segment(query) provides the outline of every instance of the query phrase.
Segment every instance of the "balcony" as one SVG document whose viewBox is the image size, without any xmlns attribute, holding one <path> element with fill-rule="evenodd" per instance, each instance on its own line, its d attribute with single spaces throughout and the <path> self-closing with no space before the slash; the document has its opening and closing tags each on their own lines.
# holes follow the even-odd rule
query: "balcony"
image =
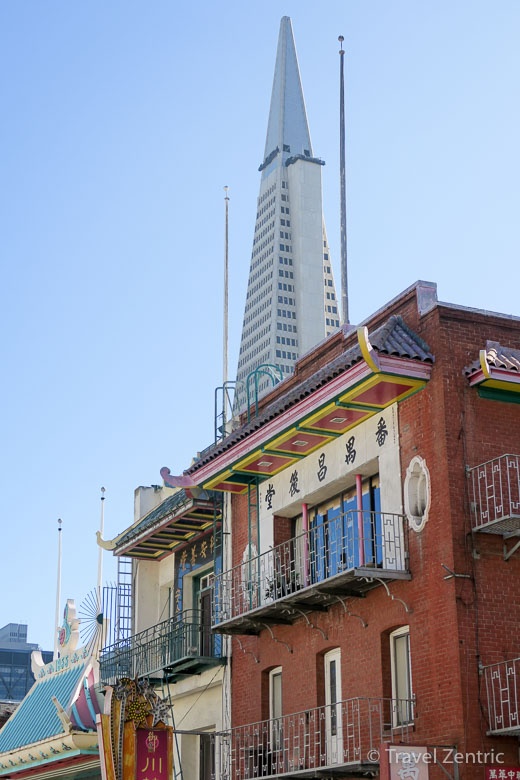
<svg viewBox="0 0 520 780">
<path fill-rule="evenodd" d="M 470 482 L 470 492 L 472 527 L 473 531 L 510 536 L 518 535 L 520 528 L 520 456 L 516 455 L 506 454 L 468 470 L 468 474 Z"/>
<path fill-rule="evenodd" d="M 406 535 L 402 515 L 378 512 L 350 510 L 324 522 L 315 524 L 311 529 L 215 577 L 213 597 L 213 629 L 219 633 L 236 634 L 257 634 L 266 624 L 291 623 L 306 612 L 325 609 L 343 598 L 364 596 L 368 590 L 387 581 L 410 578 L 407 564 Z"/>
<path fill-rule="evenodd" d="M 481 694 L 486 707 L 489 723 L 488 734 L 497 735 L 520 735 L 520 657 L 515 659 L 482 667 L 482 674 Z"/>
<path fill-rule="evenodd" d="M 100 680 L 103 684 L 112 685 L 118 680 L 124 677 L 155 677 L 174 682 L 184 677 L 201 672 L 206 668 L 226 662 L 222 655 L 222 638 L 211 633 L 210 625 L 202 621 L 199 610 L 186 610 L 178 616 L 171 618 L 133 636 L 103 649 L 100 659 Z"/>
<path fill-rule="evenodd" d="M 379 773 L 379 753 L 382 743 L 408 743 L 413 730 L 414 702 L 410 700 L 367 698 L 353 698 L 297 713 L 234 728 L 217 735 L 217 758 L 220 780 L 253 780 L 257 778 L 284 777 L 315 778 Z"/>
</svg>

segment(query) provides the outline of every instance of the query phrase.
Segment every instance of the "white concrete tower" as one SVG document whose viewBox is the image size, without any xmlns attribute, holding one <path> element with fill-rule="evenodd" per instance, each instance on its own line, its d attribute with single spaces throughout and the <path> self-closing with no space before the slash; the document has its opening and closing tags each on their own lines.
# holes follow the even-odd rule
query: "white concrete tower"
<svg viewBox="0 0 520 780">
<path fill-rule="evenodd" d="M 340 317 L 322 211 L 322 194 L 321 173 L 323 161 L 314 157 L 312 147 L 290 17 L 283 17 L 281 21 L 265 149 L 257 207 L 256 222 L 237 373 L 237 380 L 245 382 L 248 375 L 263 363 L 276 364 L 282 371 L 284 378 L 290 375 L 298 358 L 339 327 Z M 268 378 L 259 376 L 260 395 L 272 386 Z"/>
</svg>

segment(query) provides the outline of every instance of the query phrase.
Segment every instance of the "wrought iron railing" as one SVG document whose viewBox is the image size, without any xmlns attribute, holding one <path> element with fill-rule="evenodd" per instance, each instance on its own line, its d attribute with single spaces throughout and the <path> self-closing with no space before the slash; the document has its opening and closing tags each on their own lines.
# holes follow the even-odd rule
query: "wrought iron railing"
<svg viewBox="0 0 520 780">
<path fill-rule="evenodd" d="M 502 533 L 517 530 L 520 526 L 520 455 L 505 454 L 468 470 L 470 482 L 470 491 L 472 530 L 493 533 Z"/>
<path fill-rule="evenodd" d="M 349 510 L 323 522 L 317 517 L 309 530 L 258 555 L 229 570 L 215 576 L 213 598 L 213 625 L 236 618 L 258 608 L 285 598 L 330 579 L 358 570 L 366 578 L 368 568 L 377 577 L 377 571 L 407 572 L 406 537 L 402 515 L 379 512 Z"/>
<path fill-rule="evenodd" d="M 497 734 L 502 733 L 513 733 L 520 734 L 520 657 L 514 659 L 482 667 L 483 678 L 481 688 L 481 695 L 484 700 L 489 722 L 489 732 Z"/>
<path fill-rule="evenodd" d="M 123 677 L 150 676 L 161 670 L 169 669 L 184 660 L 221 658 L 221 638 L 212 634 L 210 624 L 201 621 L 201 613 L 197 610 L 186 610 L 178 615 L 155 625 L 126 639 L 105 648 L 100 657 L 100 680 L 105 684 L 111 684 Z"/>
<path fill-rule="evenodd" d="M 407 743 L 413 727 L 414 701 L 410 699 L 354 698 L 273 719 L 233 728 L 216 736 L 216 757 L 220 780 L 251 780 L 289 774 L 316 772 L 348 765 L 357 766 L 378 765 L 381 745 L 385 742 Z"/>
</svg>

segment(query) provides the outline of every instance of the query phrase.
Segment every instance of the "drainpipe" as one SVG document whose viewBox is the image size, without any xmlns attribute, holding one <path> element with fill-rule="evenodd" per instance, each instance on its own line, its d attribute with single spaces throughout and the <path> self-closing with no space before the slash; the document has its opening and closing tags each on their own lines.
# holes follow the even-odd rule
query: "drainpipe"
<svg viewBox="0 0 520 780">
<path fill-rule="evenodd" d="M 362 485 L 362 474 L 355 474 L 356 482 L 356 492 L 357 514 L 358 537 L 359 553 L 359 566 L 364 566 L 364 550 L 363 517 Z"/>
<path fill-rule="evenodd" d="M 304 547 L 303 551 L 304 561 L 304 586 L 308 585 L 309 563 L 309 546 L 308 523 L 308 506 L 305 502 L 302 505 L 302 521 L 304 536 Z"/>
</svg>

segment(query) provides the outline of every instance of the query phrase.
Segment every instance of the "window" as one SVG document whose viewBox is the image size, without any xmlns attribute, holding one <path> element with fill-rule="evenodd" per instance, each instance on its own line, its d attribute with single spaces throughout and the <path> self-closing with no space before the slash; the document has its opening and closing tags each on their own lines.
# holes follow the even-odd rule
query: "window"
<svg viewBox="0 0 520 780">
<path fill-rule="evenodd" d="M 412 722 L 413 718 L 411 664 L 409 634 L 409 626 L 404 626 L 390 633 L 390 649 L 392 696 L 393 701 L 392 712 L 393 726 L 397 727 Z"/>
<path fill-rule="evenodd" d="M 339 648 L 330 651 L 324 655 L 325 671 L 325 717 L 327 762 L 331 764 L 340 763 L 343 754 L 342 719 L 341 703 L 342 698 L 341 689 L 341 652 Z"/>
</svg>

